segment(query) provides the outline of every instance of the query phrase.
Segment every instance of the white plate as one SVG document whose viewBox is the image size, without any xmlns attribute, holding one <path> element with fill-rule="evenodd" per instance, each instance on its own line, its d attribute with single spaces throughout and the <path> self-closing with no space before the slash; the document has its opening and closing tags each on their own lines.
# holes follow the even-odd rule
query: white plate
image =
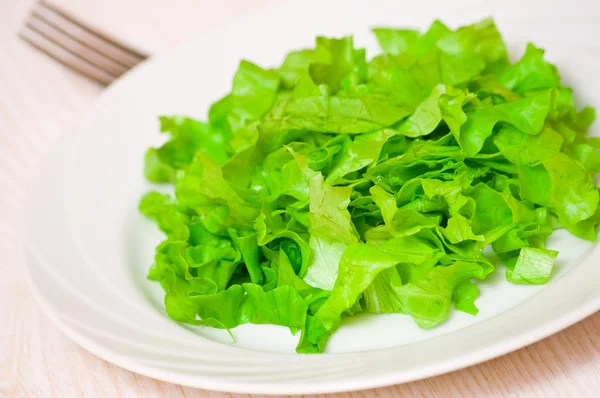
<svg viewBox="0 0 600 398">
<path fill-rule="evenodd" d="M 209 104 L 227 91 L 240 57 L 268 66 L 277 65 L 287 51 L 311 45 L 315 35 L 355 34 L 355 43 L 373 53 L 377 48 L 368 28 L 376 25 L 425 27 L 436 17 L 455 26 L 493 15 L 517 57 L 528 39 L 546 48 L 548 57 L 560 67 L 565 81 L 574 87 L 580 103 L 600 104 L 600 82 L 597 78 L 598 48 L 591 38 L 598 37 L 597 8 L 591 1 L 546 3 L 539 8 L 534 0 L 497 2 L 425 0 L 409 5 L 396 1 L 358 2 L 321 0 L 286 4 L 244 19 L 141 65 L 107 90 L 71 135 L 61 142 L 34 185 L 25 236 L 30 287 L 46 312 L 69 337 L 91 352 L 122 367 L 158 379 L 201 388 L 248 393 L 293 394 L 319 393 L 368 388 L 413 380 L 464 367 L 514 350 L 566 327 L 600 309 L 600 247 L 558 232 L 550 244 L 561 251 L 556 274 L 547 286 L 521 286 L 505 283 L 501 268 L 492 279 L 481 284 L 480 313 L 476 318 L 456 311 L 446 323 L 431 331 L 420 330 L 406 315 L 366 316 L 347 322 L 333 337 L 322 355 L 295 355 L 296 338 L 282 327 L 245 325 L 233 330 L 237 340 L 233 345 L 225 331 L 179 325 L 165 315 L 160 286 L 145 279 L 155 245 L 162 237 L 153 225 L 136 212 L 140 195 L 151 187 L 142 179 L 142 159 L 145 148 L 160 141 L 156 116 L 160 114 L 180 113 L 204 119 Z"/>
</svg>

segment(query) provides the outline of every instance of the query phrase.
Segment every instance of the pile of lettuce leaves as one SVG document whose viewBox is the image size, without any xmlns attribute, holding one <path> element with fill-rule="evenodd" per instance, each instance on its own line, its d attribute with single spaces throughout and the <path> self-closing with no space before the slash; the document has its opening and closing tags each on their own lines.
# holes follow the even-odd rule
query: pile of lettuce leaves
<svg viewBox="0 0 600 398">
<path fill-rule="evenodd" d="M 168 315 L 178 322 L 229 329 L 245 323 L 282 325 L 302 334 L 296 351 L 304 353 L 320 352 L 344 318 L 357 313 L 399 313 L 408 315 L 422 328 L 432 328 L 447 319 L 451 307 L 475 315 L 479 291 L 473 281 L 485 279 L 495 268 L 482 251 L 489 246 L 505 266 L 508 283 L 543 284 L 551 277 L 557 252 L 544 247 L 554 229 L 563 228 L 579 238 L 595 241 L 600 218 L 599 193 L 593 178 L 600 170 L 600 139 L 585 136 L 596 115 L 592 108 L 576 109 L 571 88 L 563 86 L 556 67 L 544 59 L 544 51 L 529 43 L 521 59 L 511 64 L 504 41 L 491 18 L 454 30 L 436 20 L 427 31 L 378 28 L 373 30 L 383 51 L 368 61 L 365 50 L 353 47 L 353 37 L 317 38 L 315 47 L 289 53 L 278 69 L 266 69 L 243 60 L 234 77 L 231 92 L 211 105 L 206 123 L 183 116 L 160 116 L 160 130 L 170 136 L 164 145 L 146 151 L 145 174 L 149 181 L 174 185 L 175 197 L 150 191 L 141 200 L 140 211 L 155 221 L 167 237 L 157 248 L 149 279 L 159 281 L 166 293 L 164 301 Z"/>
</svg>

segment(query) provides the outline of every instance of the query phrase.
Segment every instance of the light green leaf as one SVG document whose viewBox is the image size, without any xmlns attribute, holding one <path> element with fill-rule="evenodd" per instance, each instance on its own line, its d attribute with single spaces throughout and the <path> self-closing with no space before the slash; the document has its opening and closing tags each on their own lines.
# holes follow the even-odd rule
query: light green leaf
<svg viewBox="0 0 600 398">
<path fill-rule="evenodd" d="M 507 268 L 507 280 L 513 283 L 528 284 L 544 284 L 549 280 L 554 264 L 554 260 L 558 253 L 555 251 L 545 249 L 524 247 L 520 251 L 519 255 L 514 268 Z"/>
<path fill-rule="evenodd" d="M 524 133 L 533 135 L 537 134 L 542 130 L 545 120 L 553 105 L 554 91 L 549 90 L 515 101 L 501 104 L 489 107 L 483 107 L 467 115 L 467 121 L 462 125 L 460 133 L 459 142 L 464 151 L 471 156 L 475 155 L 482 149 L 486 139 L 491 136 L 493 129 L 498 122 L 504 122 L 512 125 Z"/>
<path fill-rule="evenodd" d="M 587 219 L 594 215 L 598 208 L 599 200 L 599 193 L 591 177 L 582 166 L 574 161 L 565 154 L 560 153 L 543 162 L 543 164 L 548 173 L 552 186 L 550 190 L 549 201 L 555 207 L 560 219 L 568 224 L 574 224 Z"/>
</svg>

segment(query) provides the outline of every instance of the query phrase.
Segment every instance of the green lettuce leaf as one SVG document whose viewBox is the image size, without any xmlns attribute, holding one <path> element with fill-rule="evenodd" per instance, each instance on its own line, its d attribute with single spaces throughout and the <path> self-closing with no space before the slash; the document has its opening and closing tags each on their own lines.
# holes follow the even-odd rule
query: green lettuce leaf
<svg viewBox="0 0 600 398">
<path fill-rule="evenodd" d="M 188 294 L 188 298 L 196 312 L 203 319 L 213 319 L 221 323 L 229 329 L 245 323 L 262 324 L 274 324 L 294 328 L 303 328 L 306 322 L 307 304 L 297 292 L 289 286 L 282 286 L 266 292 L 258 285 L 246 283 L 241 285 L 235 285 L 224 291 L 216 294 Z"/>
<path fill-rule="evenodd" d="M 511 283 L 532 284 L 543 284 L 548 281 L 553 270 L 554 260 L 558 253 L 555 251 L 538 248 L 523 247 L 520 251 L 514 267 L 507 267 L 507 278 Z"/>
<path fill-rule="evenodd" d="M 360 80 L 364 78 L 364 74 L 366 70 L 365 50 L 355 50 L 353 46 L 353 38 L 349 36 L 339 39 L 331 39 L 323 37 L 317 37 L 314 53 L 316 61 L 309 65 L 309 73 L 314 83 L 318 85 L 324 84 L 328 86 L 332 93 L 338 92 L 345 80 L 353 71 L 357 73 L 357 78 Z"/>
<path fill-rule="evenodd" d="M 396 239 L 386 242 L 382 247 L 369 246 L 363 243 L 356 243 L 348 246 L 339 262 L 339 272 L 330 296 L 316 313 L 303 332 L 298 348 L 302 352 L 322 351 L 326 339 L 341 324 L 341 317 L 343 313 L 353 307 L 362 292 L 366 290 L 380 272 L 393 266 L 402 261 L 406 261 L 403 254 L 408 253 L 420 259 L 428 255 L 422 253 L 410 243 Z"/>
<path fill-rule="evenodd" d="M 423 329 L 443 324 L 453 309 L 477 315 L 478 281 L 487 278 L 495 269 L 488 255 L 490 247 L 505 265 L 508 283 L 541 284 L 550 281 L 557 252 L 546 249 L 546 240 L 560 227 L 577 237 L 595 242 L 600 222 L 600 192 L 597 185 L 600 168 L 600 138 L 586 135 L 595 119 L 594 108 L 576 106 L 577 93 L 562 84 L 557 68 L 545 59 L 543 50 L 530 43 L 519 61 L 510 63 L 506 46 L 492 18 L 454 29 L 437 20 L 425 31 L 388 27 L 372 29 L 383 51 L 370 57 L 349 36 L 338 38 L 317 37 L 314 47 L 287 53 L 281 65 L 268 69 L 247 61 L 240 62 L 229 91 L 209 107 L 206 122 L 183 116 L 161 116 L 161 131 L 168 134 L 165 144 L 146 150 L 143 175 L 151 182 L 172 184 L 175 198 L 155 191 L 143 195 L 138 210 L 154 221 L 165 236 L 156 248 L 148 276 L 164 289 L 166 315 L 179 322 L 229 330 L 243 324 L 273 324 L 301 332 L 297 353 L 323 353 L 331 335 L 356 313 L 405 314 Z"/>
<path fill-rule="evenodd" d="M 150 148 L 145 152 L 144 163 L 144 175 L 147 180 L 158 183 L 161 183 L 174 181 L 175 177 L 175 170 L 170 166 L 162 162 L 159 156 L 156 148 Z"/>
<path fill-rule="evenodd" d="M 467 95 L 462 91 L 446 85 L 439 85 L 434 87 L 429 97 L 422 102 L 415 110 L 413 114 L 401 122 L 396 128 L 400 133 L 410 137 L 417 137 L 427 135 L 433 132 L 438 126 L 443 119 L 446 122 L 452 131 L 457 131 L 466 120 L 466 117 L 461 107 L 473 97 Z"/>
<path fill-rule="evenodd" d="M 313 260 L 304 279 L 311 285 L 327 290 L 332 289 L 338 274 L 338 264 L 343 253 L 348 245 L 358 242 L 360 238 L 347 209 L 351 192 L 351 187 L 331 187 L 325 183 L 321 174 L 317 173 L 311 178 L 310 187 L 310 212 L 309 216 L 311 236 L 309 242 L 313 255 Z"/>
<path fill-rule="evenodd" d="M 216 162 L 221 165 L 229 158 L 227 142 L 231 137 L 227 131 L 211 129 L 207 124 L 187 117 L 179 116 L 160 116 L 160 132 L 167 132 L 170 136 L 170 140 L 158 148 L 149 151 L 146 155 L 145 173 L 152 176 L 151 180 L 158 182 L 172 181 L 174 170 L 186 169 L 189 165 L 197 152 L 201 152 L 209 156 Z M 162 165 L 162 171 L 158 171 L 159 164 Z M 157 176 L 156 173 L 163 173 Z M 165 174 L 169 176 L 168 180 Z"/>
<path fill-rule="evenodd" d="M 416 30 L 390 29 L 389 28 L 376 28 L 372 30 L 376 37 L 383 51 L 397 55 L 405 53 L 409 51 L 417 45 L 420 36 L 420 32 Z"/>
<path fill-rule="evenodd" d="M 410 114 L 410 108 L 395 104 L 388 95 L 373 90 L 366 87 L 360 92 L 344 96 L 332 96 L 327 88 L 323 88 L 318 94 L 299 98 L 288 96 L 282 97 L 265 117 L 259 126 L 259 130 L 265 134 L 276 134 L 281 131 L 307 130 L 326 133 L 357 134 L 368 132 L 387 127 Z"/>
<path fill-rule="evenodd" d="M 475 301 L 479 295 L 479 290 L 475 284 L 468 280 L 465 280 L 457 285 L 453 293 L 452 299 L 455 304 L 456 309 L 472 315 L 476 315 L 479 311 L 475 305 Z"/>
<path fill-rule="evenodd" d="M 174 241 L 186 241 L 190 234 L 188 226 L 190 222 L 190 218 L 181 210 L 174 200 L 170 196 L 156 192 L 149 192 L 143 196 L 139 205 L 139 209 L 143 214 L 157 222 L 160 229 L 166 234 L 168 238 Z"/>
<path fill-rule="evenodd" d="M 502 83 L 509 89 L 521 94 L 529 92 L 553 88 L 558 88 L 560 85 L 560 78 L 555 66 L 545 61 L 543 57 L 544 51 L 538 48 L 533 43 L 528 43 L 526 50 L 522 58 L 514 65 L 508 68 L 502 73 L 501 78 Z"/>
<path fill-rule="evenodd" d="M 568 224 L 574 224 L 592 217 L 598 208 L 599 198 L 599 193 L 591 177 L 582 166 L 563 153 L 559 153 L 543 162 L 543 164 L 548 173 L 552 185 L 549 197 L 550 202 L 555 208 L 559 216 L 560 220 Z"/>
<path fill-rule="evenodd" d="M 519 100 L 494 106 L 481 108 L 467 115 L 467 120 L 461 128 L 459 139 L 459 143 L 466 153 L 471 156 L 476 155 L 483 147 L 486 140 L 492 135 L 492 131 L 498 122 L 504 122 L 512 125 L 524 133 L 533 135 L 537 134 L 542 130 L 545 120 L 553 105 L 554 91 L 548 90 Z"/>
<path fill-rule="evenodd" d="M 340 179 L 348 174 L 362 169 L 365 167 L 373 165 L 379 157 L 382 149 L 387 140 L 397 134 L 396 130 L 384 129 L 379 131 L 359 135 L 355 137 L 352 143 L 342 153 L 336 164 L 328 174 L 326 180 L 329 184 L 334 184 Z"/>
<path fill-rule="evenodd" d="M 258 119 L 270 109 L 277 95 L 279 84 L 279 74 L 275 71 L 265 70 L 258 66 L 248 61 L 242 61 L 239 66 L 233 80 L 233 86 L 231 94 L 231 108 L 227 117 L 228 122 L 232 130 L 236 131 L 243 128 L 248 124 Z"/>
<path fill-rule="evenodd" d="M 258 211 L 251 201 L 250 192 L 243 196 L 223 178 L 222 169 L 211 158 L 198 151 L 186 173 L 178 183 L 176 189 L 176 197 L 181 204 L 194 210 L 200 217 L 206 227 L 212 232 L 222 232 L 228 227 L 235 224 L 252 224 L 258 215 Z"/>
</svg>

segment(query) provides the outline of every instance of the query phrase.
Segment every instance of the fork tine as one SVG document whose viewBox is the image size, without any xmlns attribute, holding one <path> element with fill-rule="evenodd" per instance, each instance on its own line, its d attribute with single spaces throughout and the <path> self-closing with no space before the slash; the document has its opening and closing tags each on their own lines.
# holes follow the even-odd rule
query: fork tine
<svg viewBox="0 0 600 398">
<path fill-rule="evenodd" d="M 98 31 L 94 30 L 80 22 L 76 18 L 57 8 L 53 5 L 42 0 L 36 6 L 33 11 L 38 17 L 70 37 L 75 40 L 79 41 L 86 46 L 95 50 L 113 60 L 120 63 L 129 68 L 133 67 L 138 63 L 147 58 L 146 55 L 123 44 L 117 42 Z"/>
<path fill-rule="evenodd" d="M 44 0 L 39 0 L 31 12 L 24 26 L 19 35 L 22 39 L 56 60 L 84 75 L 104 85 L 109 84 L 125 72 L 145 59 L 146 55 L 112 39 L 101 33 L 94 30 L 78 21 L 71 15 Z"/>
<path fill-rule="evenodd" d="M 126 72 L 129 68 L 116 62 L 93 49 L 86 46 L 79 41 L 72 38 L 53 26 L 48 24 L 43 20 L 38 18 L 34 11 L 31 18 L 27 21 L 26 26 L 30 29 L 38 33 L 71 53 L 75 56 L 80 58 L 96 66 L 117 77 Z"/>
<path fill-rule="evenodd" d="M 75 55 L 38 32 L 31 29 L 26 25 L 19 33 L 20 37 L 31 45 L 57 61 L 87 77 L 104 85 L 108 85 L 116 79 L 116 76 L 109 73 Z"/>
</svg>

